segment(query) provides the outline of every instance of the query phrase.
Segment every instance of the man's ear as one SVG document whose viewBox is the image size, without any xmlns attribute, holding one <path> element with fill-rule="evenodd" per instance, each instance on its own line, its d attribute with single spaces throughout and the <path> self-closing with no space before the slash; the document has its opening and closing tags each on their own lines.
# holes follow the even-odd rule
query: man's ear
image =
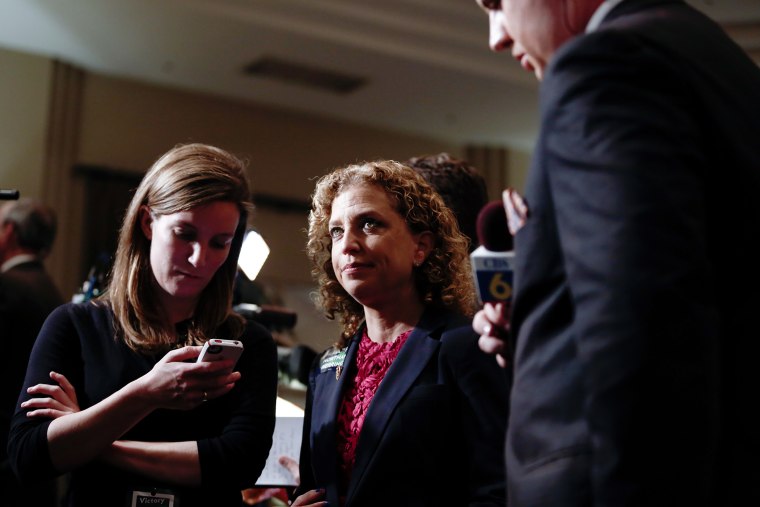
<svg viewBox="0 0 760 507">
<path fill-rule="evenodd" d="M 139 221 L 141 229 L 143 233 L 148 240 L 152 240 L 152 227 L 153 217 L 150 210 L 147 206 L 143 205 L 140 208 L 138 212 L 139 216 Z"/>
</svg>

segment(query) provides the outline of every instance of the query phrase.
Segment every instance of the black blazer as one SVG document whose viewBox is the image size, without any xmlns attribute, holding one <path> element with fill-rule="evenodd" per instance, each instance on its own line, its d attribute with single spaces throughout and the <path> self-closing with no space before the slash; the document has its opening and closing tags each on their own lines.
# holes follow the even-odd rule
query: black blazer
<svg viewBox="0 0 760 507">
<path fill-rule="evenodd" d="M 356 461 L 346 499 L 346 506 L 426 506 L 503 505 L 506 499 L 502 448 L 507 418 L 508 391 L 505 372 L 497 366 L 494 359 L 479 351 L 470 320 L 442 312 L 428 311 L 408 338 L 375 394 L 367 413 L 356 451 Z M 355 359 L 362 332 L 361 328 L 349 343 L 342 371 L 336 380 L 336 366 L 321 369 L 319 357 L 310 376 L 301 455 L 301 485 L 297 493 L 325 487 L 330 505 L 339 506 L 338 487 L 340 474 L 336 442 L 336 419 L 344 390 L 356 374 Z"/>
<path fill-rule="evenodd" d="M 570 40 L 553 57 L 541 87 L 541 129 L 525 191 L 530 218 L 516 236 L 515 298 L 512 321 L 516 344 L 507 459 L 509 497 L 511 506 L 757 505 L 760 446 L 755 404 L 760 388 L 757 360 L 760 356 L 760 341 L 755 316 L 760 306 L 760 267 L 756 245 L 760 230 L 760 69 L 711 21 L 679 0 L 630 0 L 615 7 L 597 31 Z"/>
</svg>

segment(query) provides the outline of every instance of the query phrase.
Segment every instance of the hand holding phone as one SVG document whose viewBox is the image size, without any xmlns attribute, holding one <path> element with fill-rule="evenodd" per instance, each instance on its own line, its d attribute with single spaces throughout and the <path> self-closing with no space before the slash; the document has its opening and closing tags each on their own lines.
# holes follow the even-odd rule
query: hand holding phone
<svg viewBox="0 0 760 507">
<path fill-rule="evenodd" d="M 224 360 L 233 360 L 233 370 L 243 350 L 243 344 L 237 340 L 211 339 L 205 343 L 201 352 L 197 359 L 197 362 L 204 362 Z"/>
</svg>

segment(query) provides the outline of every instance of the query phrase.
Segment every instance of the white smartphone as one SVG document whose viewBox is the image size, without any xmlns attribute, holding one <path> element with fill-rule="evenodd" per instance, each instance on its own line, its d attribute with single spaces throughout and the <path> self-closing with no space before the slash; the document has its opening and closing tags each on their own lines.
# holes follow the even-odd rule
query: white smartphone
<svg viewBox="0 0 760 507">
<path fill-rule="evenodd" d="M 201 352 L 197 359 L 197 362 L 205 362 L 231 359 L 234 360 L 233 369 L 243 351 L 243 344 L 239 341 L 235 340 L 211 339 L 205 343 Z"/>
</svg>

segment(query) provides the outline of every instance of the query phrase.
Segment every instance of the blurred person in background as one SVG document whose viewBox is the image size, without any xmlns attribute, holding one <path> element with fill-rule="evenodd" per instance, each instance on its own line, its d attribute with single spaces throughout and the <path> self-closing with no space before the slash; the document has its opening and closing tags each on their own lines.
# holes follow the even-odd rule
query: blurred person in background
<svg viewBox="0 0 760 507">
<path fill-rule="evenodd" d="M 441 196 L 448 207 L 453 211 L 458 223 L 460 230 L 470 240 L 469 249 L 471 253 L 478 245 L 476 226 L 478 214 L 488 201 L 487 190 L 485 180 L 478 170 L 464 161 L 452 157 L 446 153 L 440 153 L 436 155 L 429 155 L 412 158 L 405 162 L 422 176 Z"/>
<path fill-rule="evenodd" d="M 31 488 L 22 488 L 12 471 L 8 462 L 6 448 L 11 416 L 14 411 L 32 347 L 45 319 L 58 306 L 65 302 L 42 263 L 52 249 L 56 234 L 57 225 L 56 214 L 51 208 L 36 200 L 29 198 L 22 198 L 17 201 L 10 201 L 0 205 L 0 332 L 4 361 L 0 381 L 0 488 L 3 504 L 8 507 L 23 506 L 52 506 L 55 501 L 54 481 L 48 481 Z"/>
</svg>

